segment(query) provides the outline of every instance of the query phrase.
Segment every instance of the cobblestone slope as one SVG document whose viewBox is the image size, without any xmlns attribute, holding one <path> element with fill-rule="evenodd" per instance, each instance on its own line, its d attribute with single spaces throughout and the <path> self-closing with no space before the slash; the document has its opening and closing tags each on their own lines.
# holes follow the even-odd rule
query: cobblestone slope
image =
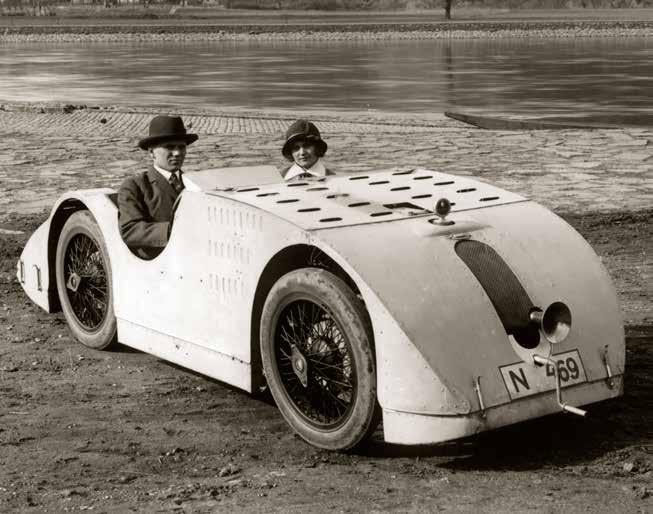
<svg viewBox="0 0 653 514">
<path fill-rule="evenodd" d="M 315 119 L 330 147 L 326 159 L 340 174 L 401 166 L 424 167 L 459 175 L 472 175 L 529 197 L 555 210 L 573 212 L 650 209 L 653 202 L 653 130 L 644 128 L 585 130 L 495 131 L 477 129 L 443 118 L 405 120 L 348 114 L 324 116 L 315 114 Z M 151 113 L 83 109 L 70 112 L 0 112 L 0 124 L 5 150 L 0 156 L 0 205 L 7 212 L 34 212 L 50 205 L 59 194 L 69 189 L 102 186 L 117 187 L 123 178 L 145 167 L 146 155 L 136 147 L 137 140 L 146 133 Z M 269 163 L 279 165 L 285 164 L 280 152 L 284 131 L 293 119 L 291 115 L 248 115 L 218 114 L 212 115 L 190 114 L 184 116 L 186 123 L 202 137 L 188 152 L 186 171 L 219 167 Z"/>
</svg>

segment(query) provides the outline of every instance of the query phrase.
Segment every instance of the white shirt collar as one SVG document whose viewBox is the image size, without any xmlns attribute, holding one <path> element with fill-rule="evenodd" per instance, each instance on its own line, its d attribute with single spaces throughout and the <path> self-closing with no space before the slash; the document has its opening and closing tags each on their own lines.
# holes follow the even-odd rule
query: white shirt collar
<svg viewBox="0 0 653 514">
<path fill-rule="evenodd" d="M 186 175 L 182 180 L 186 190 L 193 191 L 201 191 L 201 189 L 189 179 Z M 158 172 L 164 177 L 166 181 L 169 181 L 172 173 L 157 166 L 157 165 L 153 164 L 154 169 Z M 176 172 L 178 177 L 185 175 L 180 169 Z"/>
<path fill-rule="evenodd" d="M 166 180 L 167 181 L 169 181 L 172 174 L 171 172 L 163 169 L 155 164 L 153 164 L 154 169 L 162 175 Z"/>
<path fill-rule="evenodd" d="M 318 159 L 315 164 L 308 169 L 305 169 L 296 163 L 293 164 L 287 171 L 284 177 L 284 180 L 290 180 L 302 174 L 307 173 L 315 177 L 320 178 L 326 176 L 326 169 L 320 158 Z"/>
</svg>

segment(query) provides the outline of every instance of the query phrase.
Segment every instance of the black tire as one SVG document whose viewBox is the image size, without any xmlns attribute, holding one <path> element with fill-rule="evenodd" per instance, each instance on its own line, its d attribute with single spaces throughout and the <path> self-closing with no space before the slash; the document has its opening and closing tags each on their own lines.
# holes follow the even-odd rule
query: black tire
<svg viewBox="0 0 653 514">
<path fill-rule="evenodd" d="M 270 390 L 284 418 L 301 437 L 316 447 L 332 450 L 348 450 L 362 443 L 375 429 L 381 416 L 376 395 L 376 378 L 372 331 L 364 305 L 343 280 L 326 270 L 315 268 L 305 268 L 290 272 L 279 279 L 271 289 L 263 309 L 260 334 L 262 364 Z"/>
<path fill-rule="evenodd" d="M 58 294 L 65 318 L 74 337 L 86 346 L 97 350 L 107 349 L 117 342 L 116 320 L 113 307 L 112 280 L 110 260 L 102 234 L 95 220 L 88 210 L 74 212 L 65 223 L 58 240 L 55 265 Z"/>
</svg>

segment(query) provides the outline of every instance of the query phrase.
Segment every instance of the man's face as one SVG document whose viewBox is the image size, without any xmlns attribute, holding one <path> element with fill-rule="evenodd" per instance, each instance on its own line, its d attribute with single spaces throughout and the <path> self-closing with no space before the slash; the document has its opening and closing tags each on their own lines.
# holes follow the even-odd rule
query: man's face
<svg viewBox="0 0 653 514">
<path fill-rule="evenodd" d="M 314 144 L 310 142 L 300 140 L 294 143 L 291 148 L 292 157 L 295 162 L 305 169 L 308 169 L 316 163 L 318 159 L 316 148 Z"/>
<path fill-rule="evenodd" d="M 155 165 L 169 172 L 174 173 L 182 167 L 185 158 L 187 144 L 182 140 L 172 140 L 149 148 L 149 152 Z"/>
</svg>

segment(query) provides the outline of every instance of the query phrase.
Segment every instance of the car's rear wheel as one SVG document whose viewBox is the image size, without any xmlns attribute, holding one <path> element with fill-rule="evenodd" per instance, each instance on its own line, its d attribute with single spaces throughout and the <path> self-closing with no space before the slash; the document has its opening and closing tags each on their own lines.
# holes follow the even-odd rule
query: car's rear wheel
<svg viewBox="0 0 653 514">
<path fill-rule="evenodd" d="M 363 442 L 375 429 L 379 419 L 379 408 L 376 396 L 376 377 L 371 328 L 364 304 L 343 281 L 328 271 L 316 268 L 305 268 L 290 272 L 279 279 L 270 291 L 263 309 L 261 324 L 261 359 L 270 390 L 283 416 L 299 435 L 314 446 L 334 450 L 348 450 Z"/>
<path fill-rule="evenodd" d="M 108 253 L 100 230 L 95 220 L 89 211 L 79 211 L 72 214 L 64 225 L 58 241 L 56 256 L 56 276 L 58 293 L 62 309 L 70 329 L 76 339 L 87 346 L 96 349 L 106 349 L 116 342 L 116 320 L 113 307 L 112 282 L 111 268 Z"/>
</svg>

